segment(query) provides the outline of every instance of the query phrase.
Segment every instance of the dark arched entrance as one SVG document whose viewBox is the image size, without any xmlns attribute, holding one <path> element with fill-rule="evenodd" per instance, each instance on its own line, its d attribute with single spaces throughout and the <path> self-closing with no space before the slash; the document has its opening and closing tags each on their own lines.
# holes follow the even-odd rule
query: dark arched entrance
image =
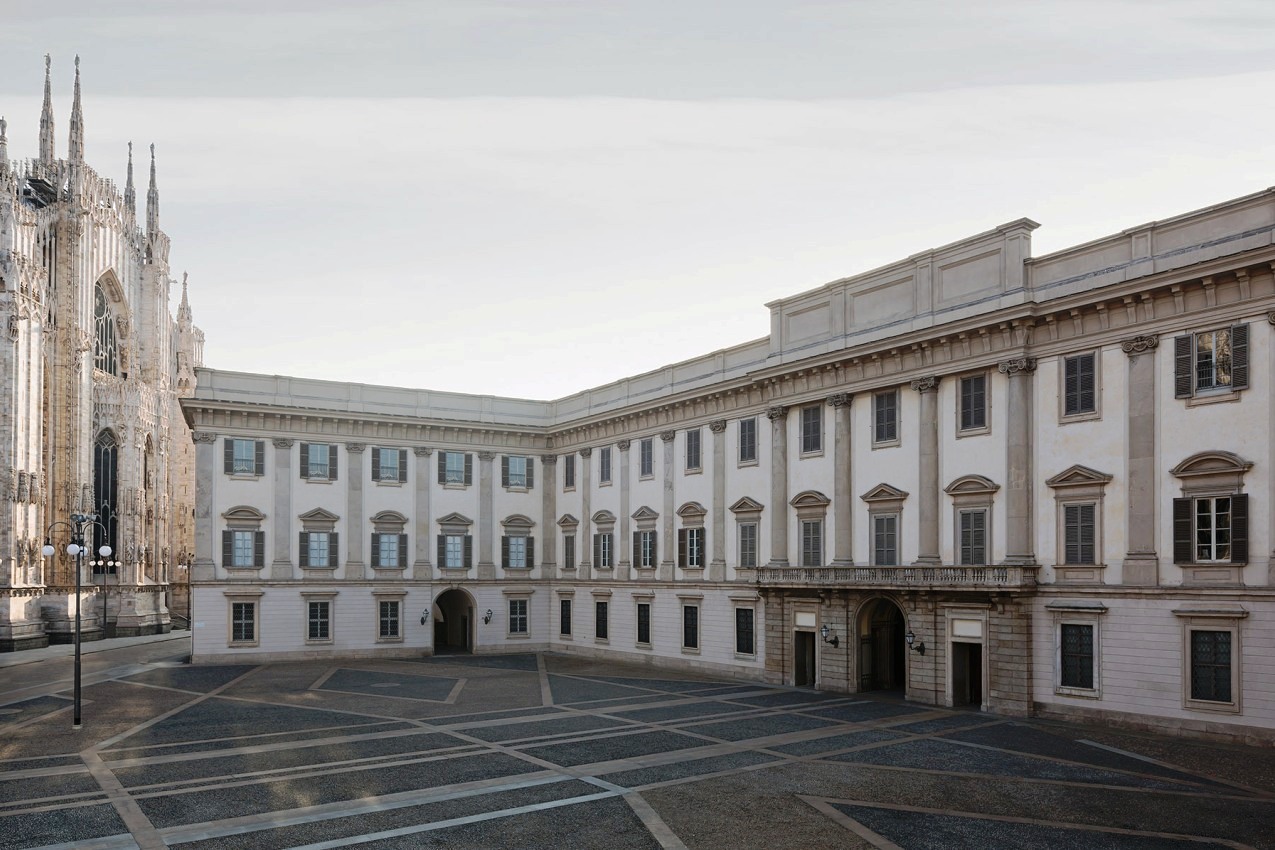
<svg viewBox="0 0 1275 850">
<path fill-rule="evenodd" d="M 468 593 L 460 589 L 451 589 L 441 594 L 436 600 L 434 606 L 434 654 L 453 653 L 468 653 L 473 651 L 473 630 L 474 602 Z"/>
<path fill-rule="evenodd" d="M 906 663 L 905 620 L 901 610 L 892 600 L 878 598 L 870 601 L 860 610 L 857 627 L 859 642 L 859 691 L 886 690 L 904 691 L 906 679 Z"/>
</svg>

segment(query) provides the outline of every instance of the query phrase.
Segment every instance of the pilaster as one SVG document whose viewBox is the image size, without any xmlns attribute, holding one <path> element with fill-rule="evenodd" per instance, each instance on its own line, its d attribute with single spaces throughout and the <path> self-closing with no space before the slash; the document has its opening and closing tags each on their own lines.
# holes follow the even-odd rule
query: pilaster
<svg viewBox="0 0 1275 850">
<path fill-rule="evenodd" d="M 852 519 L 853 515 L 852 478 L 851 405 L 853 396 L 848 393 L 837 393 L 826 399 L 834 408 L 834 486 L 833 513 L 834 545 L 832 566 L 853 566 L 853 534 Z"/>
<path fill-rule="evenodd" d="M 919 532 L 917 565 L 936 565 L 941 562 L 939 539 L 940 486 L 939 481 L 938 396 L 939 376 L 931 375 L 911 381 L 910 387 L 920 395 L 918 455 L 919 481 L 918 505 Z"/>
<path fill-rule="evenodd" d="M 432 447 L 418 446 L 412 449 L 415 457 L 414 480 L 416 504 L 415 543 L 412 578 L 425 581 L 431 577 L 431 568 L 430 555 L 434 540 L 431 528 L 431 465 Z"/>
<path fill-rule="evenodd" d="M 1033 472 L 1032 464 L 1033 402 L 1034 375 L 1037 367 L 1036 358 L 1022 357 L 1000 362 L 997 369 L 1008 376 L 1008 391 L 1007 460 L 1008 480 L 1006 484 L 1006 564 L 1021 565 L 1034 564 L 1032 496 Z"/>
<path fill-rule="evenodd" d="M 554 454 L 544 454 L 540 457 L 542 465 L 542 515 L 541 526 L 543 533 L 537 545 L 541 553 L 541 565 L 543 569 L 543 575 L 547 578 L 553 578 L 557 566 L 556 555 L 556 545 L 558 537 L 556 498 L 558 483 L 556 467 L 558 457 Z"/>
<path fill-rule="evenodd" d="M 771 556 L 768 567 L 788 567 L 788 518 L 787 514 L 788 496 L 787 417 L 788 409 L 785 405 L 768 408 L 766 414 L 771 423 L 771 534 Z"/>
<path fill-rule="evenodd" d="M 293 577 L 293 567 L 290 555 L 290 545 L 293 538 L 292 494 L 293 482 L 291 471 L 291 448 L 295 441 L 288 438 L 276 438 L 272 440 L 274 448 L 273 491 L 274 496 L 272 521 L 273 541 L 273 557 L 270 573 L 271 580 L 287 580 Z"/>
<path fill-rule="evenodd" d="M 347 514 L 345 541 L 347 553 L 346 564 L 346 578 L 365 578 L 366 574 L 363 553 L 364 541 L 363 459 L 366 446 L 362 443 L 345 443 L 348 459 Z"/>
<path fill-rule="evenodd" d="M 204 485 L 195 488 L 195 556 L 190 572 L 191 582 L 212 581 L 216 578 L 215 563 L 213 558 L 215 535 L 214 495 L 217 488 L 216 445 L 219 437 L 214 433 L 197 431 L 192 434 L 195 450 L 196 480 Z"/>
<path fill-rule="evenodd" d="M 1158 585 L 1159 562 L 1155 538 L 1156 514 L 1158 495 L 1156 485 L 1156 389 L 1155 350 L 1159 343 L 1156 335 L 1141 335 L 1121 342 L 1121 348 L 1128 356 L 1127 413 L 1127 536 L 1128 551 L 1122 565 L 1122 584 L 1141 586 Z"/>
<path fill-rule="evenodd" d="M 711 550 L 711 559 L 708 566 L 708 580 L 714 582 L 723 582 L 726 578 L 726 486 L 726 419 L 720 419 L 709 422 L 709 428 L 712 435 L 713 471 L 713 491 L 710 544 Z"/>
<path fill-rule="evenodd" d="M 478 525 L 479 541 L 478 580 L 495 580 L 496 572 L 493 557 L 494 514 L 493 501 L 493 462 L 496 455 L 490 451 L 479 451 L 478 456 L 480 464 L 479 477 L 479 516 Z"/>
<path fill-rule="evenodd" d="M 630 439 L 621 439 L 616 443 L 619 449 L 620 523 L 618 546 L 619 557 L 615 574 L 617 580 L 628 580 L 631 565 L 630 512 Z"/>
<path fill-rule="evenodd" d="M 591 499 L 591 447 L 586 447 L 579 450 L 579 455 L 583 462 L 578 467 L 581 498 L 580 536 L 577 540 L 577 578 L 582 581 L 590 579 L 592 568 L 592 522 Z"/>
<path fill-rule="evenodd" d="M 659 567 L 659 581 L 672 581 L 674 577 L 675 554 L 676 540 L 674 526 L 675 507 L 674 464 L 675 431 L 667 430 L 659 433 L 663 446 L 663 505 L 660 519 L 662 526 L 660 536 L 662 555 Z"/>
</svg>

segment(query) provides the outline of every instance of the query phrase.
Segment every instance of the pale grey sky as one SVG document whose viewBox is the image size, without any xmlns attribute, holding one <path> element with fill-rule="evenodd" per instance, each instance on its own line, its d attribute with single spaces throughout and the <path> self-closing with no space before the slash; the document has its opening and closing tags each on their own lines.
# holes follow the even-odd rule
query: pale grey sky
<svg viewBox="0 0 1275 850">
<path fill-rule="evenodd" d="M 11 156 L 31 156 L 37 143 L 43 52 L 53 54 L 59 150 L 64 152 L 74 53 L 82 54 L 88 158 L 97 171 L 123 182 L 125 142 L 157 143 L 163 228 L 172 236 L 174 276 L 188 269 L 196 320 L 207 332 L 206 362 L 213 367 L 540 398 L 556 397 L 767 334 L 765 303 L 1027 215 L 1045 225 L 1033 236 L 1036 255 L 1272 185 L 1275 128 L 1268 95 L 1275 85 L 1275 5 L 1264 0 L 1055 2 L 706 2 L 702 0 L 471 0 L 410 2 L 311 0 L 40 2 L 4 0 L 0 21 L 0 113 L 8 117 Z"/>
</svg>

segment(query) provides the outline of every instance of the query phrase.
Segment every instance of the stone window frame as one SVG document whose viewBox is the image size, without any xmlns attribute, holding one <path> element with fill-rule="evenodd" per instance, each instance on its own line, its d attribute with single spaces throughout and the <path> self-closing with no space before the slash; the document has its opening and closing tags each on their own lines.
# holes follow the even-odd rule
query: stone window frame
<svg viewBox="0 0 1275 850">
<path fill-rule="evenodd" d="M 226 602 L 227 632 L 227 647 L 232 648 L 248 648 L 260 646 L 262 625 L 261 616 L 262 607 L 261 600 L 265 592 L 261 590 L 237 589 L 222 592 Z M 252 606 L 253 636 L 251 640 L 234 640 L 234 608 L 235 604 L 247 604 Z"/>
<path fill-rule="evenodd" d="M 222 568 L 231 571 L 256 571 L 264 568 L 265 533 L 262 527 L 267 515 L 252 506 L 240 505 L 229 509 L 222 514 L 224 525 L 222 543 Z M 226 535 L 232 535 L 236 532 L 253 532 L 254 557 L 252 565 L 237 565 L 233 563 L 233 536 L 228 551 Z"/>
<path fill-rule="evenodd" d="M 369 562 L 372 568 L 384 570 L 401 570 L 406 568 L 409 538 L 406 529 L 408 518 L 401 513 L 387 509 L 377 513 L 371 519 L 373 530 L 370 537 Z M 397 556 L 395 564 L 381 564 L 380 542 L 383 535 L 393 535 L 397 537 Z"/>
<path fill-rule="evenodd" d="M 333 645 L 335 641 L 335 629 L 337 621 L 335 607 L 338 590 L 308 590 L 301 593 L 303 607 L 304 645 Z M 313 638 L 310 635 L 311 616 L 310 615 L 311 607 L 313 603 L 327 604 L 327 637 Z"/>
<path fill-rule="evenodd" d="M 250 480 L 261 478 L 265 475 L 264 465 L 265 441 L 244 437 L 227 436 L 223 438 L 223 474 L 237 479 Z M 237 453 L 235 449 L 238 444 L 253 444 L 253 471 L 249 472 L 238 468 Z"/>
<path fill-rule="evenodd" d="M 513 514 L 501 521 L 502 530 L 501 547 L 501 566 L 503 570 L 524 571 L 535 569 L 535 541 L 534 532 L 535 522 L 523 514 Z M 510 541 L 514 538 L 525 539 L 524 558 L 525 562 L 523 566 L 511 566 Z"/>
<path fill-rule="evenodd" d="M 758 605 L 760 601 L 760 595 L 756 593 L 729 593 L 728 597 L 732 610 L 732 637 L 733 657 L 740 660 L 755 661 L 758 656 Z M 739 633 L 738 614 L 739 610 L 748 610 L 752 613 L 751 632 L 751 638 L 752 652 L 746 653 L 739 651 Z"/>
<path fill-rule="evenodd" d="M 1182 706 L 1184 710 L 1221 714 L 1241 715 L 1243 711 L 1242 694 L 1243 677 L 1242 672 L 1242 621 L 1249 616 L 1249 611 L 1236 603 L 1201 603 L 1187 605 L 1173 610 L 1173 614 L 1181 620 L 1182 648 L 1181 658 Z M 1230 648 L 1231 700 L 1227 702 L 1192 699 L 1191 642 L 1192 632 L 1230 632 Z"/>
<path fill-rule="evenodd" d="M 736 525 L 735 546 L 734 559 L 739 569 L 756 569 L 760 563 L 762 549 L 761 530 L 761 515 L 764 508 L 763 504 L 745 495 L 732 504 L 728 509 L 735 515 Z M 742 528 L 747 525 L 752 525 L 755 530 L 755 544 L 754 559 L 755 563 L 751 566 L 744 565 L 742 555 Z"/>
<path fill-rule="evenodd" d="M 993 379 L 989 369 L 979 369 L 966 372 L 953 376 L 952 384 L 954 388 L 954 426 L 954 432 L 957 439 L 992 434 L 993 392 Z M 983 382 L 983 425 L 964 428 L 962 423 L 965 407 L 964 391 L 965 381 L 981 378 Z"/>
<path fill-rule="evenodd" d="M 826 519 L 831 500 L 822 492 L 814 490 L 806 490 L 799 493 L 790 501 L 790 505 L 796 512 L 798 533 L 799 563 L 801 567 L 821 567 L 825 565 L 828 540 Z M 818 564 L 806 564 L 805 530 L 804 524 L 810 522 L 819 522 L 819 541 Z"/>
<path fill-rule="evenodd" d="M 1102 621 L 1109 609 L 1101 601 L 1049 601 L 1044 608 L 1052 616 L 1053 656 L 1053 684 L 1054 694 L 1091 700 L 1102 700 Z M 1092 627 L 1093 663 L 1092 677 L 1094 685 L 1092 689 L 1064 685 L 1062 681 L 1062 634 L 1064 625 L 1078 625 Z"/>
<path fill-rule="evenodd" d="M 402 487 L 408 480 L 408 451 L 407 447 L 383 446 L 375 446 L 371 448 L 370 479 L 379 486 L 394 487 Z M 396 452 L 393 477 L 385 477 L 382 460 L 385 452 Z"/>
<path fill-rule="evenodd" d="M 654 602 L 656 594 L 653 590 L 636 591 L 632 595 L 634 602 L 634 639 L 636 649 L 649 650 L 653 649 L 654 619 Z M 647 627 L 648 631 L 646 642 L 641 640 L 640 623 L 640 609 L 641 605 L 646 605 L 648 609 Z"/>
<path fill-rule="evenodd" d="M 984 476 L 972 474 L 958 477 L 944 489 L 951 498 L 953 511 L 953 554 L 952 563 L 957 566 L 991 566 L 995 560 L 994 546 L 995 542 L 993 517 L 994 497 L 1000 486 Z M 974 564 L 963 563 L 961 556 L 961 515 L 977 511 L 984 512 L 984 563 Z"/>
<path fill-rule="evenodd" d="M 579 520 L 569 513 L 565 513 L 557 522 L 563 541 L 563 559 L 562 570 L 567 571 L 575 571 L 578 563 L 577 538 L 577 532 L 579 524 Z M 571 540 L 568 546 L 567 540 Z"/>
<path fill-rule="evenodd" d="M 473 453 L 453 450 L 438 450 L 437 455 L 437 474 L 438 484 L 445 489 L 460 490 L 470 487 L 473 483 Z M 454 456 L 461 457 L 460 468 L 455 474 L 449 468 L 449 460 Z"/>
<path fill-rule="evenodd" d="M 1248 389 L 1251 363 L 1249 327 L 1247 323 L 1241 322 L 1229 325 L 1215 326 L 1200 330 L 1193 330 L 1174 338 L 1174 395 L 1176 399 L 1185 399 L 1188 407 L 1211 403 L 1237 401 L 1242 391 Z M 1198 339 L 1205 334 L 1215 334 L 1224 330 L 1229 331 L 1231 382 L 1226 385 L 1216 385 L 1202 388 L 1198 387 Z"/>
<path fill-rule="evenodd" d="M 298 516 L 302 529 L 298 534 L 298 565 L 305 570 L 323 571 L 329 574 L 340 566 L 340 551 L 339 544 L 340 534 L 335 530 L 340 517 L 322 508 L 316 508 Z M 327 534 L 328 554 L 328 563 L 320 565 L 310 565 L 310 534 Z"/>
<path fill-rule="evenodd" d="M 532 632 L 530 600 L 535 592 L 535 588 L 520 587 L 503 589 L 502 594 L 506 601 L 505 607 L 506 619 L 506 640 L 530 640 Z M 514 621 L 514 603 L 521 603 L 523 610 L 523 624 L 526 630 L 519 632 L 513 631 Z"/>
<path fill-rule="evenodd" d="M 683 447 L 684 463 L 683 474 L 688 475 L 697 475 L 703 473 L 703 450 L 702 427 L 697 426 L 692 428 L 685 429 L 683 433 Z"/>
<path fill-rule="evenodd" d="M 339 454 L 337 444 L 321 442 L 300 442 L 298 450 L 299 463 L 298 468 L 299 479 L 308 483 L 323 484 L 329 484 L 338 480 L 339 476 Z M 327 453 L 326 462 L 327 471 L 321 475 L 311 472 L 310 448 L 325 448 Z"/>
<path fill-rule="evenodd" d="M 681 526 L 677 531 L 677 564 L 680 569 L 701 571 L 706 568 L 709 558 L 707 532 L 705 521 L 708 512 L 700 502 L 690 501 L 682 505 L 676 512 L 681 521 Z M 693 547 L 698 556 L 699 563 L 691 563 L 690 556 Z M 692 547 L 693 536 L 698 546 Z"/>
<path fill-rule="evenodd" d="M 1100 583 L 1103 572 L 1106 568 L 1104 540 L 1105 488 L 1113 479 L 1112 475 L 1076 463 L 1045 481 L 1046 485 L 1053 490 L 1055 502 L 1055 562 L 1053 566 L 1056 578 L 1060 583 L 1071 582 Z M 1094 505 L 1094 564 L 1067 564 L 1066 559 L 1066 526 L 1065 517 L 1067 506 Z"/>
<path fill-rule="evenodd" d="M 617 520 L 616 516 L 609 510 L 603 509 L 596 512 L 591 519 L 595 530 L 593 537 L 592 544 L 590 565 L 596 570 L 613 570 L 618 560 L 618 555 L 614 530 Z M 600 555 L 605 552 L 608 557 L 604 559 Z M 601 564 L 600 560 L 607 560 L 607 564 Z M 609 542 L 605 542 L 604 538 L 609 538 Z"/>
<path fill-rule="evenodd" d="M 523 493 L 532 491 L 535 487 L 535 457 L 530 455 L 501 454 L 501 486 L 505 491 L 515 493 Z M 512 469 L 514 460 L 519 460 L 523 461 L 522 481 L 521 485 L 513 483 L 515 474 Z"/>
<path fill-rule="evenodd" d="M 639 480 L 649 480 L 654 478 L 654 449 L 653 445 L 654 437 L 648 436 L 639 439 L 638 466 L 639 476 Z M 646 470 L 642 469 L 645 462 L 648 467 Z"/>
<path fill-rule="evenodd" d="M 1099 420 L 1102 418 L 1102 352 L 1100 348 L 1060 355 L 1058 359 L 1058 420 L 1060 424 Z M 1093 364 L 1093 388 L 1094 410 L 1067 414 L 1067 361 L 1086 356 L 1091 357 Z"/>
<path fill-rule="evenodd" d="M 608 589 L 595 589 L 590 592 L 594 602 L 594 634 L 593 639 L 595 644 L 609 644 L 610 622 L 610 602 L 612 595 L 612 591 Z M 605 617 L 599 618 L 597 614 L 601 611 L 605 611 Z M 600 608 L 599 604 L 605 605 L 605 608 Z M 599 630 L 605 633 L 599 636 Z"/>
<path fill-rule="evenodd" d="M 403 643 L 405 639 L 406 607 L 407 590 L 397 589 L 374 589 L 372 592 L 375 616 L 374 623 L 376 643 Z M 382 620 L 381 605 L 388 602 L 398 603 L 398 630 L 396 635 L 386 636 L 381 634 L 381 624 Z"/>
<path fill-rule="evenodd" d="M 760 447 L 758 419 L 756 415 L 748 417 L 743 417 L 737 420 L 736 430 L 737 460 L 737 467 L 751 467 L 759 465 Z M 745 458 L 744 453 L 745 443 L 743 430 L 745 421 L 751 423 L 752 437 L 751 443 L 752 449 L 752 458 Z"/>
<path fill-rule="evenodd" d="M 1251 559 L 1249 549 L 1250 538 L 1248 526 L 1250 517 L 1248 494 L 1244 492 L 1244 478 L 1254 464 L 1230 451 L 1206 450 L 1191 455 L 1172 468 L 1169 473 L 1179 480 L 1182 497 L 1173 499 L 1173 510 L 1171 522 L 1174 564 L 1183 570 L 1184 583 L 1198 585 L 1242 583 L 1243 571 Z M 1201 562 L 1195 559 L 1195 503 L 1197 499 L 1226 497 L 1231 499 L 1230 560 Z"/>
<path fill-rule="evenodd" d="M 631 516 L 635 527 L 633 533 L 632 565 L 634 569 L 641 571 L 648 572 L 655 570 L 659 563 L 659 535 L 658 526 L 659 514 L 648 506 L 642 505 Z M 642 547 L 641 543 L 643 534 L 650 534 L 652 539 L 651 552 L 652 556 L 651 563 L 647 565 L 642 564 Z"/>
<path fill-rule="evenodd" d="M 680 638 L 679 642 L 681 655 L 701 655 L 703 643 L 703 628 L 704 592 L 680 592 L 676 594 L 679 601 L 679 626 Z M 694 644 L 689 646 L 687 642 L 688 626 L 688 612 L 694 610 Z"/>
<path fill-rule="evenodd" d="M 603 446 L 598 448 L 598 487 L 608 487 L 613 485 L 614 473 L 613 455 L 610 446 Z"/>
<path fill-rule="evenodd" d="M 898 447 L 902 445 L 902 438 L 901 411 L 902 400 L 898 386 L 886 389 L 877 389 L 872 391 L 872 403 L 870 407 L 871 419 L 870 428 L 872 449 L 878 449 Z M 878 411 L 879 399 L 886 396 L 893 396 L 893 418 L 894 438 L 879 438 L 878 425 Z"/>
<path fill-rule="evenodd" d="M 868 504 L 868 545 L 867 561 L 872 566 L 894 567 L 902 565 L 903 551 L 902 515 L 904 502 L 910 494 L 883 481 L 860 496 L 861 500 Z M 894 516 L 896 524 L 896 564 L 878 564 L 876 554 L 876 519 Z"/>
<path fill-rule="evenodd" d="M 574 601 L 575 589 L 559 589 L 555 591 L 558 599 L 558 640 L 574 640 Z M 563 618 L 562 613 L 565 609 L 567 616 Z M 562 630 L 565 623 L 567 630 Z"/>
<path fill-rule="evenodd" d="M 574 452 L 563 455 L 563 481 L 562 486 L 563 492 L 573 492 L 576 488 L 576 456 Z"/>
<path fill-rule="evenodd" d="M 473 537 L 471 531 L 473 524 L 472 520 L 457 512 L 453 512 L 436 520 L 440 530 L 437 539 L 440 543 L 438 555 L 438 568 L 446 574 L 450 572 L 455 573 L 470 570 L 473 565 Z M 447 537 L 462 537 L 462 566 L 451 566 L 447 565 L 446 550 Z"/>
<path fill-rule="evenodd" d="M 824 403 L 814 403 L 800 406 L 798 416 L 798 434 L 799 446 L 798 459 L 823 457 L 825 449 L 825 436 Z M 813 435 L 817 438 L 818 446 L 814 448 L 806 449 L 807 429 L 808 423 L 818 426 Z M 808 416 L 812 422 L 807 422 Z"/>
</svg>

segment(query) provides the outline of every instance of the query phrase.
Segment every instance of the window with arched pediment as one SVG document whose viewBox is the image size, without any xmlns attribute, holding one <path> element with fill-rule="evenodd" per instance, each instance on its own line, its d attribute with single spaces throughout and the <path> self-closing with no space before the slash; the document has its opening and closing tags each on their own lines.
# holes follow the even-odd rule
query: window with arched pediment
<svg viewBox="0 0 1275 850">
<path fill-rule="evenodd" d="M 115 376 L 119 374 L 118 368 L 119 364 L 116 324 L 104 289 L 100 281 L 95 285 L 94 316 L 95 332 L 94 355 L 94 368 Z"/>
</svg>

